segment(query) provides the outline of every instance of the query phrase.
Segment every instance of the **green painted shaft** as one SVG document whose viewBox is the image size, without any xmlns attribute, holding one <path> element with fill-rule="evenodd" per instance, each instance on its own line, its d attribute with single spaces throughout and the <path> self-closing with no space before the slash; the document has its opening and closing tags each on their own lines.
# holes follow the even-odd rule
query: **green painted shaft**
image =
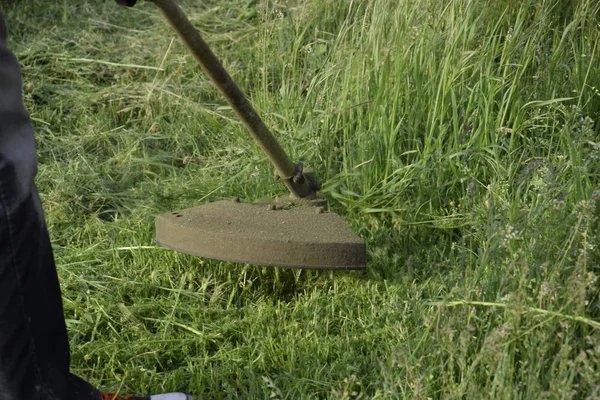
<svg viewBox="0 0 600 400">
<path fill-rule="evenodd" d="M 293 196 L 298 197 L 310 197 L 314 195 L 315 191 L 308 179 L 301 179 L 296 182 L 292 179 L 296 171 L 295 165 L 271 133 L 245 96 L 183 12 L 173 0 L 151 0 L 158 7 L 170 24 L 194 56 L 202 68 L 225 97 L 227 101 L 239 117 L 270 160 Z"/>
</svg>

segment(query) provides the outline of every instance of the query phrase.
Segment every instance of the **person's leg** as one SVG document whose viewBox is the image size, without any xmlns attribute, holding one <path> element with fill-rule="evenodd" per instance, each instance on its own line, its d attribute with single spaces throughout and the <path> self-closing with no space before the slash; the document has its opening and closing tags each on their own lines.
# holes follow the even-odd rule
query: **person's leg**
<svg viewBox="0 0 600 400">
<path fill-rule="evenodd" d="M 31 120 L 22 102 L 20 68 L 15 57 L 6 46 L 6 28 L 0 12 L 0 400 L 191 400 L 190 396 L 180 393 L 169 393 L 150 396 L 121 396 L 111 393 L 102 393 L 83 380 L 69 373 L 70 355 L 59 284 L 51 246 L 38 193 L 34 183 L 37 166 L 37 160 Z"/>
<path fill-rule="evenodd" d="M 69 347 L 58 280 L 51 247 L 38 194 L 34 184 L 37 160 L 31 121 L 22 101 L 20 68 L 15 57 L 5 45 L 6 28 L 0 13 L 0 400 L 91 400 L 100 398 L 100 393 L 86 383 L 69 374 Z"/>
</svg>

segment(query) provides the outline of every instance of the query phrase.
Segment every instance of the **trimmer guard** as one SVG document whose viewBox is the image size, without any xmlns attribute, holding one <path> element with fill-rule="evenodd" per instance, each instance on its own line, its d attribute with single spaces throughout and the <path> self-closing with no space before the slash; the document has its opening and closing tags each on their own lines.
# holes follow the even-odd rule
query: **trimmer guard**
<svg viewBox="0 0 600 400">
<path fill-rule="evenodd" d="M 226 261 L 250 264 L 312 269 L 358 270 L 366 268 L 366 245 L 344 222 L 337 214 L 325 211 L 320 207 L 301 205 L 287 205 L 276 202 L 272 203 L 246 203 L 223 200 L 195 207 L 159 215 L 156 219 L 156 243 L 173 250 L 197 256 Z"/>
</svg>

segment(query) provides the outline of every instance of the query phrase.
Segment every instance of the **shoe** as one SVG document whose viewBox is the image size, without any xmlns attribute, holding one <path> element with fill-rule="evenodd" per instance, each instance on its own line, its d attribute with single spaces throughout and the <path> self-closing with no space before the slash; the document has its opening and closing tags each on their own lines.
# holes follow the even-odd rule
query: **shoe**
<svg viewBox="0 0 600 400">
<path fill-rule="evenodd" d="M 182 393 L 172 393 L 160 394 L 148 396 L 138 396 L 128 395 L 124 396 L 113 393 L 106 393 L 102 392 L 102 400 L 194 400 L 189 396 Z"/>
</svg>

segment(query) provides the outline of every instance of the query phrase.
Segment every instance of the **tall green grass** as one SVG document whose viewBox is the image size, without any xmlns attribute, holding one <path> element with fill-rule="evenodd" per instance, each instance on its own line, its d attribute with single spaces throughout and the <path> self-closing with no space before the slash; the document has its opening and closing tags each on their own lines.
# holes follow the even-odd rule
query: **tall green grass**
<svg viewBox="0 0 600 400">
<path fill-rule="evenodd" d="M 600 120 L 600 6 L 596 1 L 424 0 L 185 1 L 182 5 L 293 158 L 311 165 L 321 179 L 330 205 L 367 241 L 370 262 L 365 273 L 294 271 L 197 259 L 156 248 L 152 243 L 154 214 L 222 198 L 262 199 L 285 191 L 272 180 L 269 164 L 150 3 L 124 10 L 111 2 L 65 1 L 1 2 L 11 33 L 10 43 L 23 65 L 25 99 L 35 121 L 40 163 L 39 183 L 57 259 L 72 346 L 74 371 L 106 389 L 142 393 L 181 389 L 202 398 L 553 398 L 596 398 L 600 396 L 599 224 Z"/>
</svg>

